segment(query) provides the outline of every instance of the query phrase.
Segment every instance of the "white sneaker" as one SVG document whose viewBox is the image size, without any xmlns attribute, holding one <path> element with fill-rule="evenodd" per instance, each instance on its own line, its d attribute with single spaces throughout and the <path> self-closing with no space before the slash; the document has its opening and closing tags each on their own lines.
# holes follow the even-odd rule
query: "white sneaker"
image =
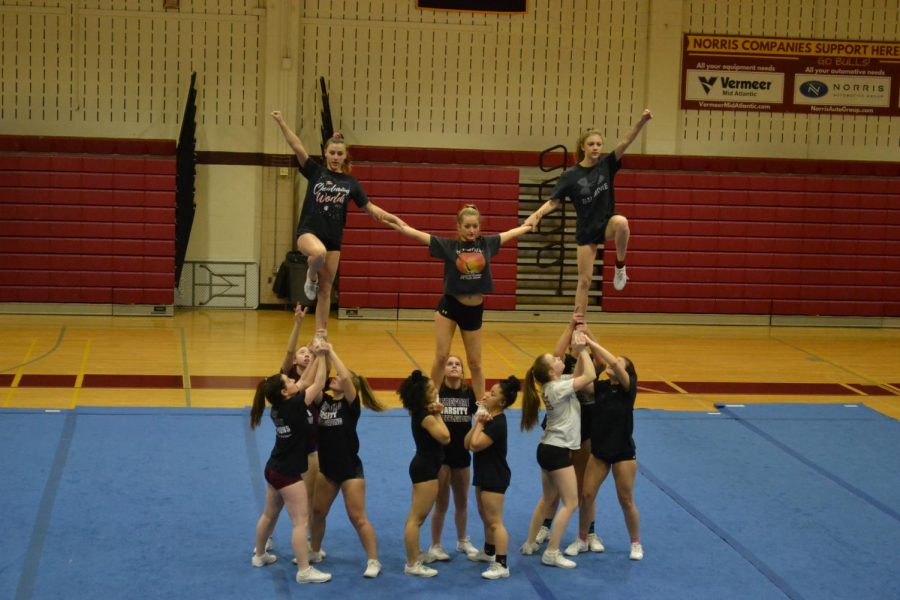
<svg viewBox="0 0 900 600">
<path fill-rule="evenodd" d="M 319 287 L 318 282 L 319 281 L 313 282 L 309 279 L 309 272 L 307 272 L 307 276 L 304 285 L 304 292 L 309 300 L 316 300 Z"/>
<path fill-rule="evenodd" d="M 270 535 L 267 539 L 265 546 L 265 551 L 267 552 L 272 549 L 273 545 L 273 540 L 271 536 Z"/>
<path fill-rule="evenodd" d="M 542 525 L 539 530 L 536 536 L 535 540 L 538 545 L 543 544 L 549 538 L 550 534 L 550 529 L 547 527 Z"/>
<path fill-rule="evenodd" d="M 639 543 L 632 543 L 631 545 L 629 558 L 632 560 L 639 561 L 643 559 L 644 555 L 642 545 Z"/>
<path fill-rule="evenodd" d="M 578 565 L 574 562 L 566 558 L 557 550 L 552 551 L 550 550 L 545 550 L 542 556 L 542 563 L 546 565 L 569 569 L 574 568 Z"/>
<path fill-rule="evenodd" d="M 503 566 L 497 562 L 491 562 L 486 570 L 481 575 L 484 579 L 495 580 L 503 578 L 508 578 L 510 573 L 508 567 Z"/>
<path fill-rule="evenodd" d="M 378 576 L 382 570 L 382 566 L 380 562 L 376 559 L 369 559 L 367 562 L 367 567 L 363 574 L 364 577 L 369 578 L 374 578 Z"/>
<path fill-rule="evenodd" d="M 579 537 L 568 546 L 567 546 L 563 553 L 568 556 L 576 556 L 580 553 L 584 552 L 588 552 L 589 548 L 588 541 L 585 539 L 583 540 Z"/>
<path fill-rule="evenodd" d="M 525 542 L 520 549 L 521 554 L 526 555 L 532 555 L 539 550 L 539 544 L 533 543 Z"/>
<path fill-rule="evenodd" d="M 257 567 L 263 567 L 273 563 L 277 560 L 277 556 L 266 552 L 261 555 L 253 554 L 251 560 L 252 566 Z"/>
<path fill-rule="evenodd" d="M 310 565 L 306 570 L 298 570 L 296 576 L 296 582 L 301 584 L 306 583 L 323 583 L 328 581 L 332 578 L 331 574 L 322 572 Z"/>
<path fill-rule="evenodd" d="M 626 271 L 626 266 L 621 268 L 616 267 L 615 270 L 613 283 L 615 291 L 620 291 L 624 289 L 626 285 L 628 279 Z"/>
<path fill-rule="evenodd" d="M 476 562 L 495 562 L 495 556 L 487 555 L 483 550 L 479 550 L 472 554 L 467 554 L 467 558 L 471 561 Z"/>
<path fill-rule="evenodd" d="M 318 551 L 308 551 L 308 559 L 310 563 L 320 563 L 326 556 L 325 552 L 322 550 Z"/>
<path fill-rule="evenodd" d="M 591 552 L 602 553 L 606 550 L 602 542 L 602 541 L 596 533 L 590 533 L 587 537 L 588 546 Z"/>
<path fill-rule="evenodd" d="M 457 542 L 456 548 L 458 552 L 464 552 L 472 561 L 472 555 L 477 555 L 479 552 L 479 550 L 473 546 L 468 536 L 462 540 Z"/>
<path fill-rule="evenodd" d="M 438 574 L 438 570 L 425 566 L 420 560 L 411 566 L 409 565 L 404 566 L 404 575 L 416 576 L 426 578 L 434 577 Z"/>
<path fill-rule="evenodd" d="M 427 564 L 437 561 L 447 561 L 451 560 L 451 556 L 442 548 L 441 544 L 433 544 L 423 556 L 423 562 Z"/>
</svg>

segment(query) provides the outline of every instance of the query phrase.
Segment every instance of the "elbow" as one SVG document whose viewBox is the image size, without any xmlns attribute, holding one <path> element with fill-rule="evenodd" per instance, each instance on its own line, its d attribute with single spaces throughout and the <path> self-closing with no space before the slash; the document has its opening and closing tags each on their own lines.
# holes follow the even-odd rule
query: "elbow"
<svg viewBox="0 0 900 600">
<path fill-rule="evenodd" d="M 443 445 L 446 445 L 450 443 L 451 439 L 451 437 L 449 431 L 448 431 L 441 434 L 436 438 L 439 443 Z"/>
</svg>

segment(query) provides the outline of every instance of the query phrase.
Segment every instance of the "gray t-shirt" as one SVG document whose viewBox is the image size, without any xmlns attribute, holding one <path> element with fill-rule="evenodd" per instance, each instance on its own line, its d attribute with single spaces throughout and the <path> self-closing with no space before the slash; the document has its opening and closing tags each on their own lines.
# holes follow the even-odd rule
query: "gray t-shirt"
<svg viewBox="0 0 900 600">
<path fill-rule="evenodd" d="M 500 235 L 482 236 L 471 242 L 439 237 L 431 235 L 429 249 L 431 257 L 444 259 L 444 294 L 456 296 L 487 293 L 493 291 L 493 285 L 490 268 L 490 259 L 500 251 Z"/>
<path fill-rule="evenodd" d="M 615 152 L 611 152 L 592 167 L 586 168 L 577 164 L 562 174 L 550 197 L 562 201 L 569 200 L 574 206 L 576 213 L 576 243 L 580 245 L 604 242 L 606 223 L 615 212 L 615 203 L 613 182 L 615 175 L 621 166 L 621 161 L 616 158 Z"/>
<path fill-rule="evenodd" d="M 564 375 L 559 379 L 547 383 L 542 386 L 542 394 L 546 411 L 546 427 L 540 439 L 540 443 L 575 450 L 579 449 L 581 444 L 581 407 L 574 389 L 574 382 L 571 375 Z"/>
</svg>

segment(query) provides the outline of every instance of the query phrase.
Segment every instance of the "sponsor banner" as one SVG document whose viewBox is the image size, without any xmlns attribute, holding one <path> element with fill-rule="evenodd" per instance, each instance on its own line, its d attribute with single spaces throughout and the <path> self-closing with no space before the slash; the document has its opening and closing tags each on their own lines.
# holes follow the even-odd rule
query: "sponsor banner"
<svg viewBox="0 0 900 600">
<path fill-rule="evenodd" d="M 685 34 L 682 77 L 682 109 L 702 110 L 753 111 L 850 114 L 900 116 L 900 42 L 872 42 L 860 41 L 774 38 Z"/>
</svg>

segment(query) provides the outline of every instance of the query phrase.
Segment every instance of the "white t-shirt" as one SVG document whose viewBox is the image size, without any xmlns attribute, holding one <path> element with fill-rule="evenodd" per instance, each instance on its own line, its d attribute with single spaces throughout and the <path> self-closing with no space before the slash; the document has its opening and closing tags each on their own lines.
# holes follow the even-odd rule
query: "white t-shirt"
<svg viewBox="0 0 900 600">
<path fill-rule="evenodd" d="M 581 408 L 575 393 L 572 375 L 564 375 L 559 379 L 547 383 L 542 386 L 542 395 L 545 405 L 547 418 L 546 427 L 539 443 L 576 450 L 580 448 L 581 440 Z"/>
</svg>

